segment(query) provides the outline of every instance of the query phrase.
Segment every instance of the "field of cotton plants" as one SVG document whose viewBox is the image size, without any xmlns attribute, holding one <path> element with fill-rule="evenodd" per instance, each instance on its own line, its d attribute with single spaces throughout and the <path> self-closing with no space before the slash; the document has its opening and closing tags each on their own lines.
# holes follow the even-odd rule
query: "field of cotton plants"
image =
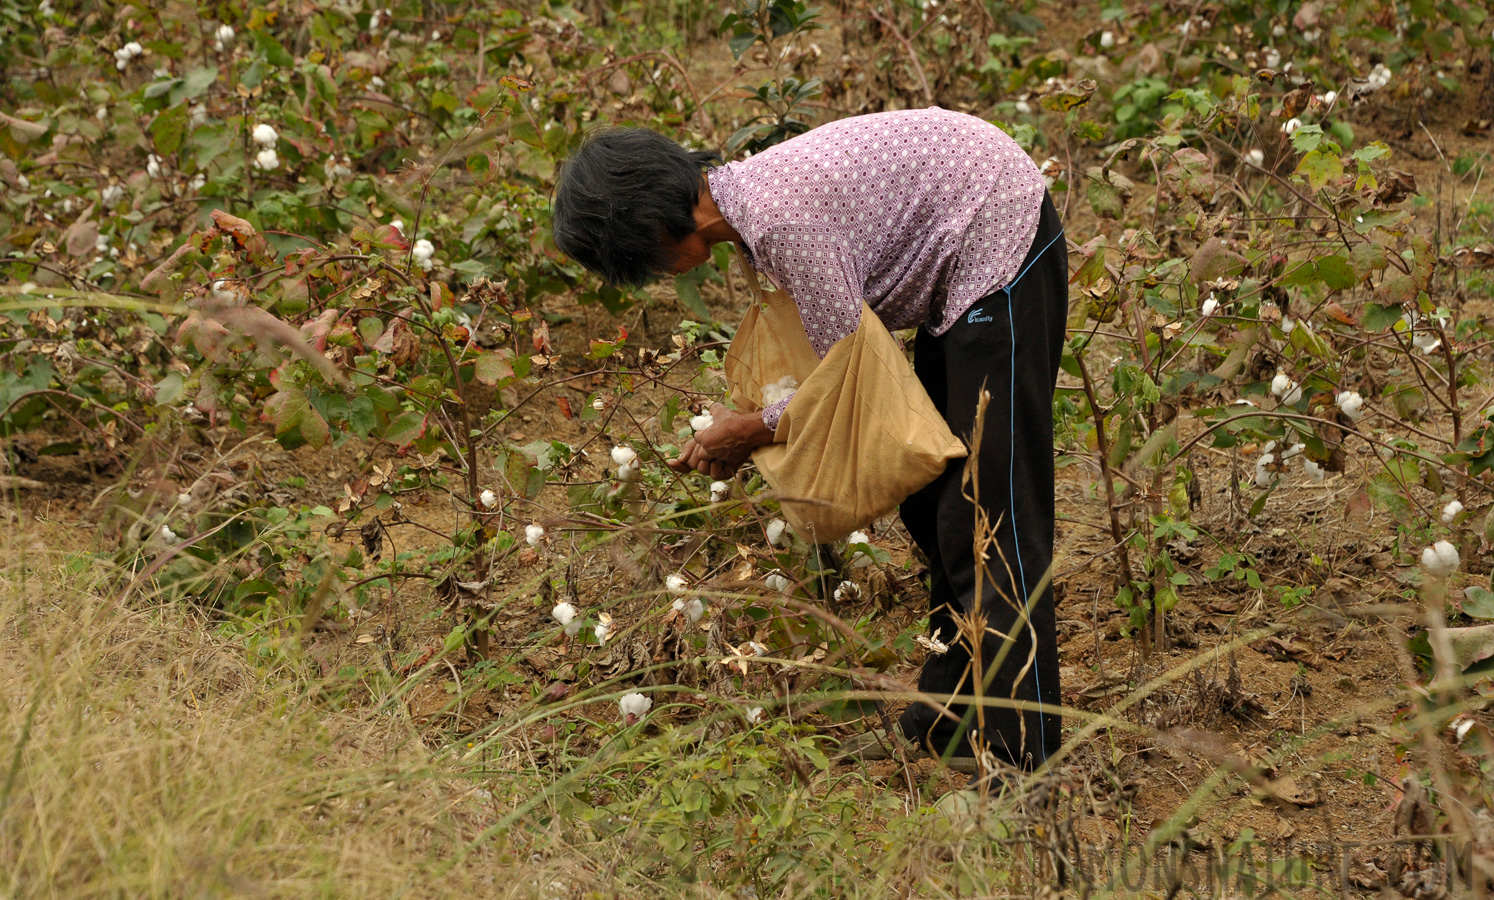
<svg viewBox="0 0 1494 900">
<path fill-rule="evenodd" d="M 0 541 L 0 894 L 9 897 L 351 896 L 696 897 L 1486 896 L 1494 881 L 1494 583 L 1494 5 L 1487 0 L 1137 2 L 1133 0 L 588 0 L 476 4 L 463 0 L 162 1 L 0 0 Z M 897 717 L 929 653 L 927 564 L 894 514 L 832 545 L 796 535 L 755 469 L 723 482 L 666 468 L 724 393 L 723 358 L 752 293 L 729 255 L 636 291 L 605 286 L 555 249 L 549 225 L 556 166 L 598 125 L 639 124 L 733 160 L 848 115 L 937 105 L 998 123 L 1040 164 L 1065 223 L 1072 276 L 1058 400 L 1056 563 L 1064 748 L 1038 773 L 1007 772 L 986 792 L 933 759 L 846 759 L 841 742 Z"/>
</svg>

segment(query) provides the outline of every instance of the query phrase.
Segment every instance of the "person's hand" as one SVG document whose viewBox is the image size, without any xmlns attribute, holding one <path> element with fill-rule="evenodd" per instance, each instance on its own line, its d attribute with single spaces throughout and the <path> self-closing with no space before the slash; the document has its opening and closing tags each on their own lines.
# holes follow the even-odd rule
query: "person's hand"
<svg viewBox="0 0 1494 900">
<path fill-rule="evenodd" d="M 679 458 L 668 463 L 673 470 L 683 473 L 694 470 L 719 480 L 729 479 L 756 449 L 773 441 L 774 432 L 766 427 L 759 413 L 744 413 L 730 409 L 717 402 L 711 407 L 712 426 L 698 433 L 684 445 Z"/>
</svg>

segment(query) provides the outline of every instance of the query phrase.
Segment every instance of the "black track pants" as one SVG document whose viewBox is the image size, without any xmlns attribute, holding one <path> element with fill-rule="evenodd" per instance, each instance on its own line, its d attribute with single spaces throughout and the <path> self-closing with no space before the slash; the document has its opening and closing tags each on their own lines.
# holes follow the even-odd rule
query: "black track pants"
<svg viewBox="0 0 1494 900">
<path fill-rule="evenodd" d="M 1060 700 L 1054 605 L 1046 577 L 1053 558 L 1054 525 L 1053 398 L 1067 319 L 1067 257 L 1060 218 L 1050 199 L 1045 196 L 1036 238 L 1013 286 L 985 297 L 941 337 L 918 331 L 913 360 L 919 378 L 956 436 L 970 440 L 981 390 L 990 392 L 978 460 L 954 461 L 938 479 L 903 502 L 900 517 L 931 563 L 931 634 L 951 646 L 947 655 L 930 655 L 918 681 L 920 691 L 947 699 L 954 693 L 973 693 L 969 646 L 957 638 L 950 611 L 970 612 L 976 600 L 975 507 L 963 492 L 965 466 L 978 465 L 979 502 L 996 528 L 1000 554 L 990 553 L 981 604 L 988 620 L 982 655 L 987 665 L 985 697 L 1044 702 L 1056 709 Z M 986 706 L 984 739 L 997 757 L 1031 769 L 1061 746 L 1059 716 Z M 955 755 L 972 755 L 967 739 L 976 732 L 974 708 L 966 703 L 950 706 L 967 724 L 956 724 L 926 704 L 914 703 L 902 714 L 903 734 L 941 755 L 956 737 Z M 1006 641 L 991 630 L 1014 638 L 993 676 L 990 671 Z"/>
</svg>

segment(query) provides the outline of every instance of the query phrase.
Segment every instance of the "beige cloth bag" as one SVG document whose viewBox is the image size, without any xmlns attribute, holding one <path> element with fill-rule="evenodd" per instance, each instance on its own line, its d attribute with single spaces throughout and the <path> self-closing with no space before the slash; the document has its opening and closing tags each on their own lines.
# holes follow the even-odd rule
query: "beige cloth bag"
<svg viewBox="0 0 1494 900">
<path fill-rule="evenodd" d="M 774 443 L 756 450 L 752 458 L 779 500 L 785 518 L 801 538 L 819 543 L 837 540 L 894 510 L 903 500 L 938 477 L 950 460 L 967 456 L 966 447 L 952 433 L 927 394 L 897 342 L 869 307 L 864 306 L 857 331 L 834 345 L 823 361 L 813 351 L 794 300 L 781 289 L 764 294 L 753 269 L 742 263 L 756 300 L 747 312 L 725 357 L 724 368 L 732 402 L 742 412 L 763 410 L 763 388 L 791 374 L 800 384 L 778 422 Z"/>
</svg>

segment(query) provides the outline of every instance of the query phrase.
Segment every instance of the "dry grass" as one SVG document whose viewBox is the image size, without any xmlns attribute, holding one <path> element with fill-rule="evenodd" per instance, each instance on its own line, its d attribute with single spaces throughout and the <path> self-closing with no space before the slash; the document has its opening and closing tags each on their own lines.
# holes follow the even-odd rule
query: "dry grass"
<svg viewBox="0 0 1494 900">
<path fill-rule="evenodd" d="M 0 572 L 0 687 L 6 699 L 0 733 L 6 735 L 0 767 L 0 894 L 11 897 L 413 896 L 436 897 L 524 893 L 520 878 L 504 877 L 487 852 L 468 856 L 464 865 L 446 865 L 451 850 L 479 832 L 484 814 L 472 784 L 453 779 L 424 751 L 401 714 L 328 711 L 298 683 L 253 670 L 241 649 L 226 643 L 177 606 L 119 608 L 92 572 L 30 555 Z"/>
</svg>

